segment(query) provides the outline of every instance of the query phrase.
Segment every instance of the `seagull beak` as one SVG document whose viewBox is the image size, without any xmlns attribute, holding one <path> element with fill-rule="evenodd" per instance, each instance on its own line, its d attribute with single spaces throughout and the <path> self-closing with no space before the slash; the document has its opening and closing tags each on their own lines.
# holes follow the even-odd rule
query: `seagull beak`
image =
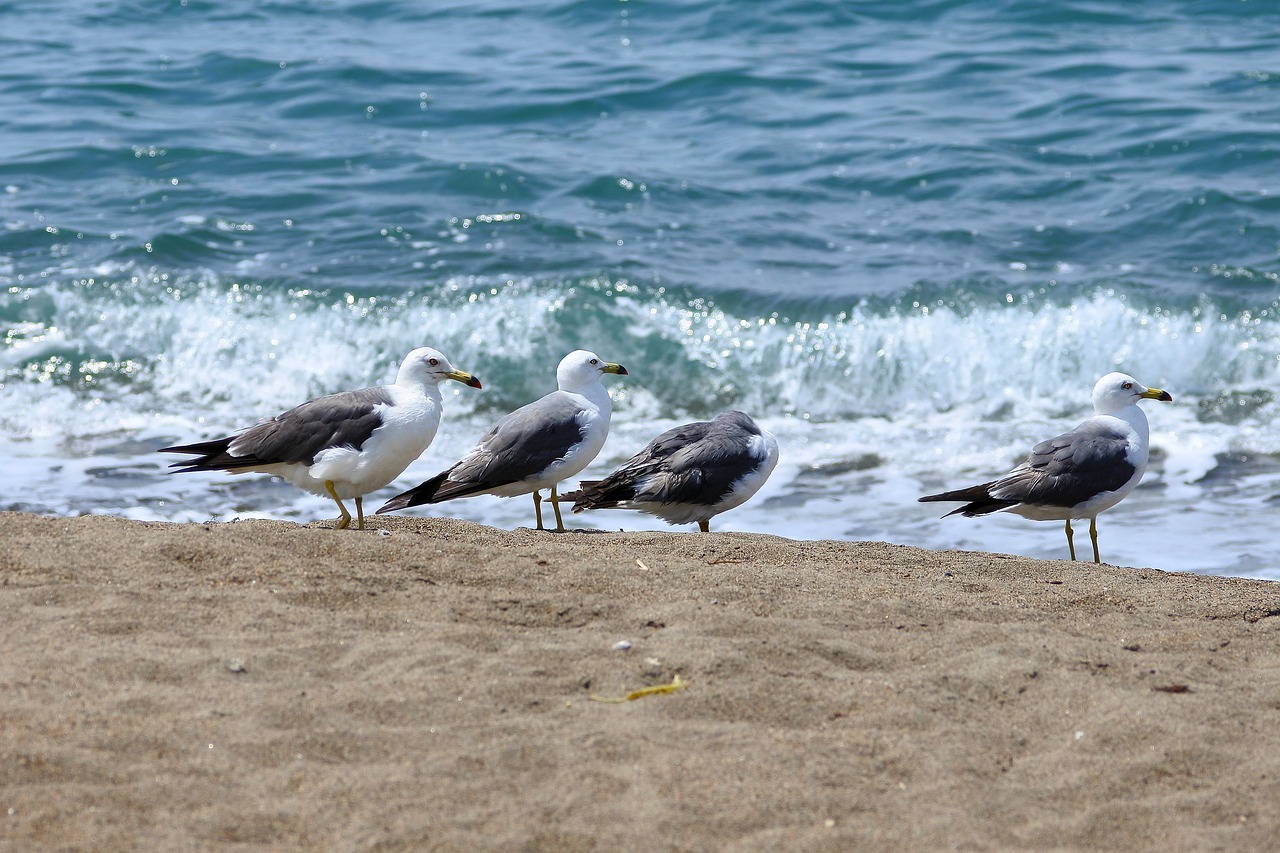
<svg viewBox="0 0 1280 853">
<path fill-rule="evenodd" d="M 603 373 L 607 373 L 621 375 L 628 375 L 627 369 L 618 363 L 604 363 L 601 369 Z"/>
<path fill-rule="evenodd" d="M 456 370 L 445 374 L 447 378 L 458 381 L 468 386 L 480 389 L 482 385 L 479 379 L 471 374 L 464 371 Z"/>
<path fill-rule="evenodd" d="M 1172 397 L 1168 392 L 1157 388 L 1148 388 L 1138 396 L 1145 399 L 1152 399 L 1167 402 L 1172 402 Z"/>
</svg>

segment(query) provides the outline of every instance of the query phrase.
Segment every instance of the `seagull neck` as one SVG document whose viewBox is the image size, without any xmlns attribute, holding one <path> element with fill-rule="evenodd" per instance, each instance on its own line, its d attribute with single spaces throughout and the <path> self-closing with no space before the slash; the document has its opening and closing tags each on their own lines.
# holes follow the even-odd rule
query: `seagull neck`
<svg viewBox="0 0 1280 853">
<path fill-rule="evenodd" d="M 437 382 L 428 380 L 424 382 L 410 376 L 398 376 L 395 384 L 398 389 L 407 394 L 415 396 L 421 396 L 437 402 L 442 402 L 442 393 Z"/>
<path fill-rule="evenodd" d="M 611 410 L 611 400 L 607 390 L 600 382 L 588 382 L 580 385 L 567 387 L 561 385 L 560 390 L 564 392 L 580 395 L 605 412 Z"/>
<path fill-rule="evenodd" d="M 1149 440 L 1149 427 L 1147 418 L 1143 409 L 1135 403 L 1127 406 L 1115 412 L 1107 413 L 1112 417 L 1119 419 L 1129 424 L 1138 435 L 1144 444 Z"/>
</svg>

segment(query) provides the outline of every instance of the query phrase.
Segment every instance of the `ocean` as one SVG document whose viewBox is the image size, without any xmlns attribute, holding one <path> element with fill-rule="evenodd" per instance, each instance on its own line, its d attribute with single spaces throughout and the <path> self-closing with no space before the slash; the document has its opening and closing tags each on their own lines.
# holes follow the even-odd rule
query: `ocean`
<svg viewBox="0 0 1280 853">
<path fill-rule="evenodd" d="M 429 344 L 484 380 L 485 389 L 446 388 L 444 422 L 433 446 L 371 506 L 450 465 L 501 414 L 552 390 L 558 358 L 580 347 L 627 366 L 629 376 L 607 378 L 616 402 L 610 440 L 584 476 L 604 475 L 664 428 L 732 408 L 748 411 L 780 439 L 781 464 L 753 502 L 713 520 L 713 529 L 1066 558 L 1062 525 L 1007 516 L 938 518 L 948 507 L 915 498 L 1000 475 L 1036 443 L 1089 416 L 1092 383 L 1114 369 L 1171 392 L 1173 404 L 1148 402 L 1154 460 L 1139 490 L 1098 520 L 1103 560 L 1117 564 L 1280 580 L 1280 13 L 1265 2 L 1018 3 L 1007 0 L 676 2 L 613 0 L 410 2 L 406 0 L 11 0 L 0 16 L 0 509 L 59 515 L 102 513 L 170 521 L 333 518 L 333 504 L 262 476 L 169 475 L 157 447 L 225 434 L 317 395 L 390 381 L 408 350 Z M 531 500 L 478 497 L 428 509 L 507 528 L 532 524 Z M 575 515 L 574 524 L 610 529 L 667 529 L 649 515 L 617 512 Z"/>
</svg>

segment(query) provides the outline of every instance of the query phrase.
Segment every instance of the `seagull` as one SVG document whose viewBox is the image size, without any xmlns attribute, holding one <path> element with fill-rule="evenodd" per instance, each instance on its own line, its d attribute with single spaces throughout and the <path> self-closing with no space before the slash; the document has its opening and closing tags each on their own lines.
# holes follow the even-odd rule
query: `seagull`
<svg viewBox="0 0 1280 853">
<path fill-rule="evenodd" d="M 961 514 L 970 518 L 1005 509 L 1033 520 L 1063 520 L 1072 561 L 1076 560 L 1071 520 L 1089 518 L 1095 564 L 1100 562 L 1096 522 L 1098 514 L 1116 505 L 1136 487 L 1147 467 L 1149 451 L 1149 430 L 1146 415 L 1137 403 L 1144 399 L 1172 402 L 1172 397 L 1164 390 L 1146 387 L 1127 374 L 1112 372 L 1098 380 L 1091 395 L 1096 415 L 1064 434 L 1035 445 L 1027 459 L 1003 477 L 977 486 L 921 497 L 919 501 L 963 501 L 967 503 L 946 515 Z"/>
<path fill-rule="evenodd" d="M 773 435 L 759 427 L 751 417 L 738 410 L 719 414 L 711 421 L 690 423 L 664 431 L 624 465 L 602 481 L 583 481 L 578 492 L 563 497 L 575 499 L 573 513 L 591 509 L 623 508 L 644 511 L 674 524 L 698 523 L 701 533 L 709 532 L 710 518 L 744 503 L 762 487 L 778 461 L 778 443 Z"/>
<path fill-rule="evenodd" d="M 503 416 L 470 453 L 444 472 L 395 497 L 377 510 L 378 514 L 477 494 L 489 494 L 507 498 L 532 492 L 538 531 L 543 529 L 540 489 L 549 488 L 558 532 L 564 532 L 556 484 L 579 473 L 597 456 L 607 437 L 611 415 L 611 400 L 601 381 L 603 374 L 628 375 L 622 365 L 604 361 L 593 352 L 577 350 L 564 357 L 557 368 L 558 390 Z"/>
<path fill-rule="evenodd" d="M 442 398 L 438 385 L 449 378 L 475 388 L 482 388 L 479 378 L 453 367 L 440 351 L 426 346 L 411 351 L 401 364 L 394 384 L 342 392 L 314 399 L 227 437 L 192 444 L 162 448 L 159 452 L 192 454 L 198 457 L 171 464 L 178 472 L 225 471 L 234 474 L 254 472 L 280 476 L 299 488 L 319 496 L 327 495 L 337 504 L 341 517 L 335 529 L 348 529 L 352 518 L 342 501 L 354 497 L 360 529 L 364 529 L 363 496 L 390 483 L 433 442 L 440 422 Z"/>
</svg>

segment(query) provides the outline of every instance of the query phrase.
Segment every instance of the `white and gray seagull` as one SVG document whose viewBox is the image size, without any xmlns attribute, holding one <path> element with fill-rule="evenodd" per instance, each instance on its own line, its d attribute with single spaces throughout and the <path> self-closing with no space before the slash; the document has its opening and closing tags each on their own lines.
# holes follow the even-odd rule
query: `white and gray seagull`
<svg viewBox="0 0 1280 853">
<path fill-rule="evenodd" d="M 342 392 L 314 399 L 227 437 L 192 444 L 162 448 L 159 452 L 192 454 L 199 457 L 171 464 L 179 472 L 215 471 L 274 474 L 313 494 L 331 497 L 342 515 L 335 529 L 348 529 L 352 518 L 342 501 L 355 498 L 359 529 L 364 529 L 363 496 L 392 482 L 433 442 L 439 424 L 443 399 L 438 384 L 449 379 L 480 389 L 480 379 L 453 367 L 443 354 L 428 346 L 412 350 L 401 364 L 394 384 Z"/>
<path fill-rule="evenodd" d="M 484 435 L 474 449 L 449 469 L 388 501 L 376 511 L 382 513 L 474 495 L 485 494 L 506 497 L 532 493 L 538 530 L 543 530 L 540 490 L 548 487 L 559 533 L 564 531 L 556 485 L 580 472 L 596 457 L 607 438 L 611 416 L 611 400 L 601 380 L 604 374 L 627 375 L 627 370 L 619 364 L 606 362 L 594 353 L 580 349 L 564 357 L 557 368 L 557 390 L 504 416 Z"/>
<path fill-rule="evenodd" d="M 575 500 L 573 511 L 615 508 L 639 510 L 659 517 L 672 524 L 698 523 L 701 532 L 708 532 L 710 518 L 744 503 L 762 487 L 778 461 L 778 443 L 772 434 L 760 428 L 751 417 L 738 410 L 718 414 L 713 420 L 682 425 L 663 432 L 624 465 L 602 481 L 583 481 L 578 492 L 563 497 Z"/>
<path fill-rule="evenodd" d="M 1091 399 L 1097 414 L 1066 433 L 1035 445 L 1027 459 L 1001 478 L 972 487 L 921 497 L 919 501 L 963 501 L 967 504 L 948 513 L 974 517 L 1005 510 L 1033 520 L 1063 520 L 1071 558 L 1076 560 L 1071 519 L 1089 519 L 1095 564 L 1100 562 L 1096 523 L 1097 515 L 1121 502 L 1137 485 L 1147 468 L 1149 452 L 1149 429 L 1146 415 L 1137 403 L 1144 399 L 1172 402 L 1167 391 L 1146 387 L 1127 374 L 1109 373 L 1096 382 Z"/>
</svg>

